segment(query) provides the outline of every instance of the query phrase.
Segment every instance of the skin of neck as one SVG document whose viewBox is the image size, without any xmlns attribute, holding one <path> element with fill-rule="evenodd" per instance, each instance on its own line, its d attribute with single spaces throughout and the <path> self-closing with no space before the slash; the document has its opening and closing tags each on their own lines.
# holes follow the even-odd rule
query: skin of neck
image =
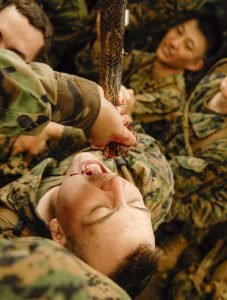
<svg viewBox="0 0 227 300">
<path fill-rule="evenodd" d="M 177 69 L 173 68 L 159 60 L 157 57 L 152 67 L 152 71 L 154 78 L 167 77 L 176 74 L 185 72 L 184 71 L 184 69 Z"/>
</svg>

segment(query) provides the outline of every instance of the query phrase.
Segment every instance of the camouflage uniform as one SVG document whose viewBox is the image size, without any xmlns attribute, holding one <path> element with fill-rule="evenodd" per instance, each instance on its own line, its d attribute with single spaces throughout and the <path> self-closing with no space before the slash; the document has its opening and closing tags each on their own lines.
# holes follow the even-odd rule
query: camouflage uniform
<svg viewBox="0 0 227 300">
<path fill-rule="evenodd" d="M 72 69 L 66 69 L 70 66 L 70 62 L 73 66 L 74 55 L 80 47 L 82 41 L 86 38 L 86 34 L 89 33 L 90 29 L 88 25 L 88 12 L 85 0 L 70 0 L 72 1 L 64 0 L 41 0 L 37 3 L 41 4 L 44 10 L 47 14 L 50 20 L 53 25 L 54 31 L 54 41 L 51 50 L 45 58 L 45 62 L 49 64 L 56 69 L 60 69 L 62 71 L 71 72 L 72 74 Z"/>
<path fill-rule="evenodd" d="M 0 242 L 0 298 L 9 300 L 24 299 L 55 299 L 94 300 L 130 300 L 130 297 L 118 286 L 108 278 L 90 267 L 78 258 L 73 256 L 53 242 L 42 238 L 20 238 L 12 241 L 1 239 Z"/>
<path fill-rule="evenodd" d="M 37 235 L 44 237 L 50 237 L 49 229 L 36 213 L 35 209 L 39 200 L 45 192 L 53 186 L 60 185 L 69 166 L 70 166 L 74 156 L 73 154 L 58 164 L 54 159 L 48 158 L 39 163 L 28 173 L 16 180 L 1 188 L 0 197 L 0 236 L 10 238 L 17 236 Z M 133 176 L 137 186 L 141 192 L 143 196 L 145 204 L 151 211 L 151 218 L 155 230 L 163 220 L 170 207 L 172 201 L 173 187 L 173 181 L 171 169 L 161 152 L 157 142 L 152 138 L 146 135 L 141 135 L 139 144 L 128 152 L 124 158 Z M 101 151 L 93 151 L 97 155 L 102 162 L 113 171 L 117 172 L 119 169 L 115 160 L 107 159 L 103 157 Z"/>
<path fill-rule="evenodd" d="M 227 206 L 226 202 L 227 196 L 227 183 L 226 179 L 227 169 L 227 140 L 226 135 L 212 140 L 206 144 L 199 144 L 199 141 L 204 143 L 210 135 L 214 134 L 226 127 L 227 117 L 212 111 L 207 107 L 207 103 L 219 90 L 219 86 L 226 73 L 218 74 L 213 74 L 207 75 L 197 86 L 194 91 L 189 100 L 191 99 L 191 104 L 188 113 L 185 113 L 183 118 L 175 123 L 164 141 L 166 148 L 166 154 L 171 159 L 170 163 L 172 167 L 175 178 L 175 190 L 176 188 L 175 200 L 168 218 L 172 219 L 179 220 L 196 227 L 201 228 L 208 227 L 218 222 L 225 221 L 227 217 Z M 194 150 L 194 155 L 187 153 L 187 149 L 190 149 L 190 145 Z M 188 115 L 188 125 L 184 122 Z"/>
<path fill-rule="evenodd" d="M 145 0 L 141 1 L 129 1 L 128 7 L 130 11 L 131 15 L 131 19 L 130 19 L 132 26 L 138 26 L 151 23 L 153 21 L 157 21 L 159 20 L 166 21 L 174 17 L 177 13 L 182 12 L 186 10 L 193 10 L 203 6 L 201 5 L 208 1 L 200 0 L 184 0 L 178 1 L 172 0 L 168 1 L 164 0 L 156 0 L 154 1 Z M 140 2 L 138 3 L 132 3 L 134 2 Z"/>
<path fill-rule="evenodd" d="M 183 73 L 174 74 L 170 76 L 157 79 L 152 79 L 152 65 L 155 60 L 155 53 L 145 53 L 140 51 L 134 50 L 127 56 L 125 56 L 124 63 L 124 70 L 127 70 L 123 77 L 129 87 L 134 89 L 136 101 L 132 113 L 134 121 L 141 122 L 147 133 L 159 139 L 159 135 L 166 131 L 167 124 L 169 125 L 167 120 L 174 113 L 181 111 L 185 102 L 186 94 Z"/>
<path fill-rule="evenodd" d="M 25 134 L 35 134 L 43 129 L 47 124 L 51 120 L 61 124 L 80 128 L 84 130 L 90 128 L 95 121 L 99 113 L 100 107 L 100 95 L 96 84 L 90 81 L 72 75 L 55 72 L 47 65 L 38 63 L 32 63 L 28 65 L 14 53 L 10 51 L 1 49 L 0 54 L 1 97 L 0 98 L 0 133 L 8 136 Z"/>
<path fill-rule="evenodd" d="M 167 247 L 163 246 L 164 251 L 172 244 L 170 255 L 173 257 L 180 245 L 179 232 L 182 232 L 189 247 L 177 257 L 177 263 L 171 269 L 167 269 L 168 274 L 160 275 L 159 286 L 165 287 L 163 292 L 168 300 L 181 300 L 226 299 L 226 256 L 227 186 L 226 176 L 227 172 L 227 142 L 226 125 L 227 119 L 226 115 L 213 112 L 206 104 L 219 90 L 220 83 L 227 74 L 227 64 L 224 62 L 218 66 L 214 67 L 198 84 L 189 98 L 182 117 L 174 123 L 164 141 L 167 145 L 166 154 L 169 159 L 174 175 L 176 193 L 170 211 L 165 219 L 170 222 L 163 224 L 162 230 L 158 232 L 159 238 L 158 244 L 162 244 L 163 238 L 168 239 Z"/>
<path fill-rule="evenodd" d="M 84 148 L 88 146 L 88 142 L 82 130 L 81 130 L 67 126 L 64 126 L 63 133 L 61 138 L 59 142 L 47 141 L 47 143 L 43 150 L 37 155 L 32 158 L 32 160 L 29 159 L 29 164 L 27 159 L 30 158 L 26 153 L 19 153 L 15 155 L 11 155 L 12 149 L 13 144 L 16 138 L 14 137 L 7 137 L 0 134 L 0 187 L 1 187 L 23 175 L 27 174 L 31 169 L 41 161 L 47 157 L 51 157 L 59 161 L 62 160 L 74 152 Z"/>
<path fill-rule="evenodd" d="M 216 300 L 225 300 L 227 293 L 227 254 L 226 231 L 226 221 L 217 226 L 217 228 L 207 235 L 205 239 L 198 245 L 191 247 L 191 246 L 186 249 L 181 258 L 177 268 L 178 271 L 174 274 L 173 278 L 168 280 L 168 300 L 201 300 L 205 299 Z"/>
</svg>

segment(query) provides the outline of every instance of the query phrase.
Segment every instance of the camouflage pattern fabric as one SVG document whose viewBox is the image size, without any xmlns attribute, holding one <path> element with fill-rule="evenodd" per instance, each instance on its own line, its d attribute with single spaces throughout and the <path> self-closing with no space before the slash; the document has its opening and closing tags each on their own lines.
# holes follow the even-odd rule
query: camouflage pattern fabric
<svg viewBox="0 0 227 300">
<path fill-rule="evenodd" d="M 216 133 L 226 126 L 227 116 L 212 111 L 207 107 L 207 103 L 219 90 L 220 83 L 227 73 L 226 67 L 226 73 L 220 74 L 215 74 L 215 69 L 212 74 L 206 76 L 196 87 L 193 93 L 190 97 L 192 101 L 188 115 L 189 119 L 189 128 L 184 132 L 182 119 L 178 120 L 172 127 L 163 141 L 166 147 L 166 154 L 170 159 L 170 163 L 172 167 L 175 178 L 175 186 L 176 192 L 174 201 L 169 215 L 169 219 L 176 219 L 187 223 L 198 228 L 203 228 L 208 227 L 218 222 L 225 221 L 227 217 L 227 206 L 226 202 L 227 196 L 227 183 L 226 179 L 227 169 L 227 137 L 225 136 L 211 140 L 207 145 L 198 147 L 192 156 L 188 156 L 185 145 L 185 134 L 188 134 L 190 146 L 196 145 L 201 139 L 206 140 L 212 134 Z"/>
<path fill-rule="evenodd" d="M 36 213 L 35 209 L 38 202 L 42 195 L 51 187 L 61 184 L 65 174 L 73 159 L 74 155 L 72 155 L 67 158 L 58 164 L 56 160 L 49 158 L 44 160 L 23 176 L 16 180 L 1 188 L 0 197 L 0 236 L 8 238 L 19 236 L 35 235 L 49 238 L 50 234 L 47 226 Z M 154 139 L 146 135 L 141 135 L 139 144 L 130 150 L 124 157 L 139 189 L 143 195 L 145 204 L 151 210 L 151 219 L 155 230 L 158 226 L 163 221 L 169 209 L 172 202 L 173 188 L 173 181 L 172 172 L 164 156 L 161 154 L 159 146 Z M 107 167 L 117 172 L 117 167 L 116 162 L 112 159 L 105 159 L 100 151 L 94 151 L 94 154 L 98 156 Z"/>
<path fill-rule="evenodd" d="M 14 180 L 26 174 L 35 166 L 41 161 L 46 158 L 50 157 L 60 161 L 64 159 L 71 154 L 84 148 L 88 146 L 87 140 L 82 130 L 67 126 L 64 126 L 63 133 L 61 138 L 59 142 L 53 141 L 47 141 L 47 143 L 43 150 L 37 155 L 31 159 L 26 153 L 19 153 L 15 155 L 11 155 L 13 144 L 16 138 L 14 137 L 7 137 L 0 134 L 0 187 L 1 187 Z"/>
<path fill-rule="evenodd" d="M 65 37 L 65 40 L 67 40 L 66 35 L 66 31 L 70 37 L 70 34 L 74 33 L 78 30 L 82 30 L 88 16 L 87 6 L 85 0 L 69 0 L 71 1 L 63 0 L 41 0 L 37 2 L 43 6 L 43 8 L 48 15 L 54 27 L 57 37 L 62 33 Z"/>
<path fill-rule="evenodd" d="M 145 129 L 147 133 L 158 139 L 161 134 L 166 131 L 167 126 L 169 126 L 167 119 L 174 113 L 182 111 L 185 102 L 186 94 L 183 73 L 174 74 L 170 76 L 157 79 L 152 79 L 152 66 L 155 60 L 155 53 L 145 53 L 134 49 L 130 54 L 125 56 L 124 61 L 124 76 L 123 74 L 124 81 L 127 81 L 127 85 L 134 90 L 136 101 L 132 112 L 133 120 L 141 123 Z"/>
<path fill-rule="evenodd" d="M 92 300 L 130 300 L 130 297 L 118 286 L 107 277 L 96 271 L 79 259 L 60 247 L 55 243 L 49 240 L 41 238 L 20 238 L 12 241 L 1 239 L 0 242 L 0 298 L 9 300 L 18 299 L 57 299 Z"/>
<path fill-rule="evenodd" d="M 189 108 L 188 114 L 184 110 L 184 118 L 175 121 L 165 136 L 163 142 L 166 147 L 165 153 L 168 158 L 174 174 L 175 184 L 175 195 L 170 211 L 167 215 L 166 222 L 159 227 L 156 233 L 156 244 L 165 251 L 169 247 L 169 254 L 171 258 L 166 254 L 166 266 L 170 265 L 172 258 L 176 256 L 176 263 L 169 269 L 163 270 L 157 275 L 155 295 L 156 299 L 179 300 L 222 300 L 226 299 L 226 269 L 226 253 L 227 187 L 226 177 L 227 171 L 227 136 L 211 139 L 209 143 L 195 147 L 200 141 L 206 141 L 214 134 L 221 131 L 226 125 L 226 115 L 216 113 L 208 108 L 207 103 L 219 90 L 220 83 L 227 74 L 226 62 L 215 68 L 204 77 L 195 88 L 188 100 Z M 182 234 L 189 247 L 178 255 Z M 188 154 L 188 141 L 194 151 L 192 156 Z M 186 114 L 189 118 L 189 124 L 185 123 Z"/>
<path fill-rule="evenodd" d="M 100 108 L 100 97 L 97 86 L 95 83 L 79 77 L 67 74 L 55 72 L 47 65 L 39 63 L 32 63 L 28 66 L 24 61 L 11 51 L 0 49 L 0 74 L 1 80 L 0 111 L 0 133 L 8 136 L 25 134 L 34 134 L 42 130 L 50 120 L 66 125 L 85 129 L 90 127 L 96 119 Z"/>
<path fill-rule="evenodd" d="M 174 17 L 177 13 L 182 12 L 186 10 L 191 10 L 196 9 L 200 7 L 208 1 L 204 0 L 188 0 L 178 1 L 172 0 L 168 1 L 164 0 L 156 0 L 154 1 L 145 0 L 141 1 L 137 1 L 139 3 L 130 3 L 135 1 L 129 1 L 129 4 L 128 6 L 131 14 L 131 19 L 130 19 L 132 27 L 137 27 L 144 24 L 149 24 L 152 22 L 162 21 L 166 21 Z"/>
<path fill-rule="evenodd" d="M 224 230 L 220 230 L 220 226 L 226 228 L 226 222 L 224 223 L 220 223 L 219 229 L 208 234 L 204 240 L 200 244 L 188 247 L 183 254 L 177 267 L 175 273 L 169 281 L 168 288 L 168 300 L 201 300 L 205 299 L 218 300 L 225 300 L 227 295 L 227 268 L 226 270 L 227 262 L 227 247 L 225 233 L 223 234 Z M 209 237 L 210 241 L 207 241 Z"/>
<path fill-rule="evenodd" d="M 71 72 L 75 73 L 75 69 L 70 68 L 70 62 L 73 66 L 74 55 L 78 50 L 83 45 L 86 40 L 86 35 L 88 35 L 91 30 L 89 22 L 89 16 L 87 6 L 85 0 L 62 0 L 58 1 L 54 0 L 41 0 L 37 2 L 42 5 L 43 9 L 47 14 L 53 26 L 54 30 L 54 40 L 53 45 L 47 56 L 45 58 L 45 62 L 52 66 L 55 69 L 67 72 Z"/>
</svg>

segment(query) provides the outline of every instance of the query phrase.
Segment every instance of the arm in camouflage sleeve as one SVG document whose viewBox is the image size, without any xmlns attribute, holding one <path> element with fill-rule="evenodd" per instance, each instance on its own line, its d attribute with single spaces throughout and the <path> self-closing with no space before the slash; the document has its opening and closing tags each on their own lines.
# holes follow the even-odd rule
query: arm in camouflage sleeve
<svg viewBox="0 0 227 300">
<path fill-rule="evenodd" d="M 1 80 L 0 117 L 1 115 L 0 129 L 2 134 L 11 135 L 19 135 L 25 133 L 34 134 L 42 129 L 51 120 L 68 125 L 84 129 L 92 125 L 96 119 L 100 109 L 100 95 L 96 84 L 78 77 L 71 75 L 54 72 L 50 67 L 44 64 L 37 63 L 33 63 L 29 66 L 15 54 L 6 50 L 1 50 L 0 69 L 1 67 Z"/>
<path fill-rule="evenodd" d="M 124 120 L 113 105 L 104 98 L 103 90 L 95 83 L 85 79 L 72 75 L 55 72 L 47 65 L 38 63 L 33 63 L 29 66 L 15 54 L 10 51 L 4 50 L 0 50 L 0 74 L 1 78 L 0 117 L 0 133 L 6 135 L 35 134 L 43 129 L 47 125 L 50 120 L 69 126 L 80 128 L 89 132 L 89 137 L 92 143 L 98 147 L 104 147 L 111 141 L 119 142 L 125 145 L 132 145 L 136 142 L 136 138 L 124 125 Z"/>
</svg>

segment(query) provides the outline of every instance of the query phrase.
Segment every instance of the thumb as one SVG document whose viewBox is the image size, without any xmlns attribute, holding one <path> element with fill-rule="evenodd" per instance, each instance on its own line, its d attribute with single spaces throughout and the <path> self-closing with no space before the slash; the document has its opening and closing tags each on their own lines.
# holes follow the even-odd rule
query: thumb
<svg viewBox="0 0 227 300">
<path fill-rule="evenodd" d="M 128 146 L 132 146 L 136 144 L 138 140 L 136 134 L 125 126 L 123 126 L 123 128 L 122 133 L 116 136 L 115 136 L 113 140 L 118 143 L 121 144 Z"/>
</svg>

